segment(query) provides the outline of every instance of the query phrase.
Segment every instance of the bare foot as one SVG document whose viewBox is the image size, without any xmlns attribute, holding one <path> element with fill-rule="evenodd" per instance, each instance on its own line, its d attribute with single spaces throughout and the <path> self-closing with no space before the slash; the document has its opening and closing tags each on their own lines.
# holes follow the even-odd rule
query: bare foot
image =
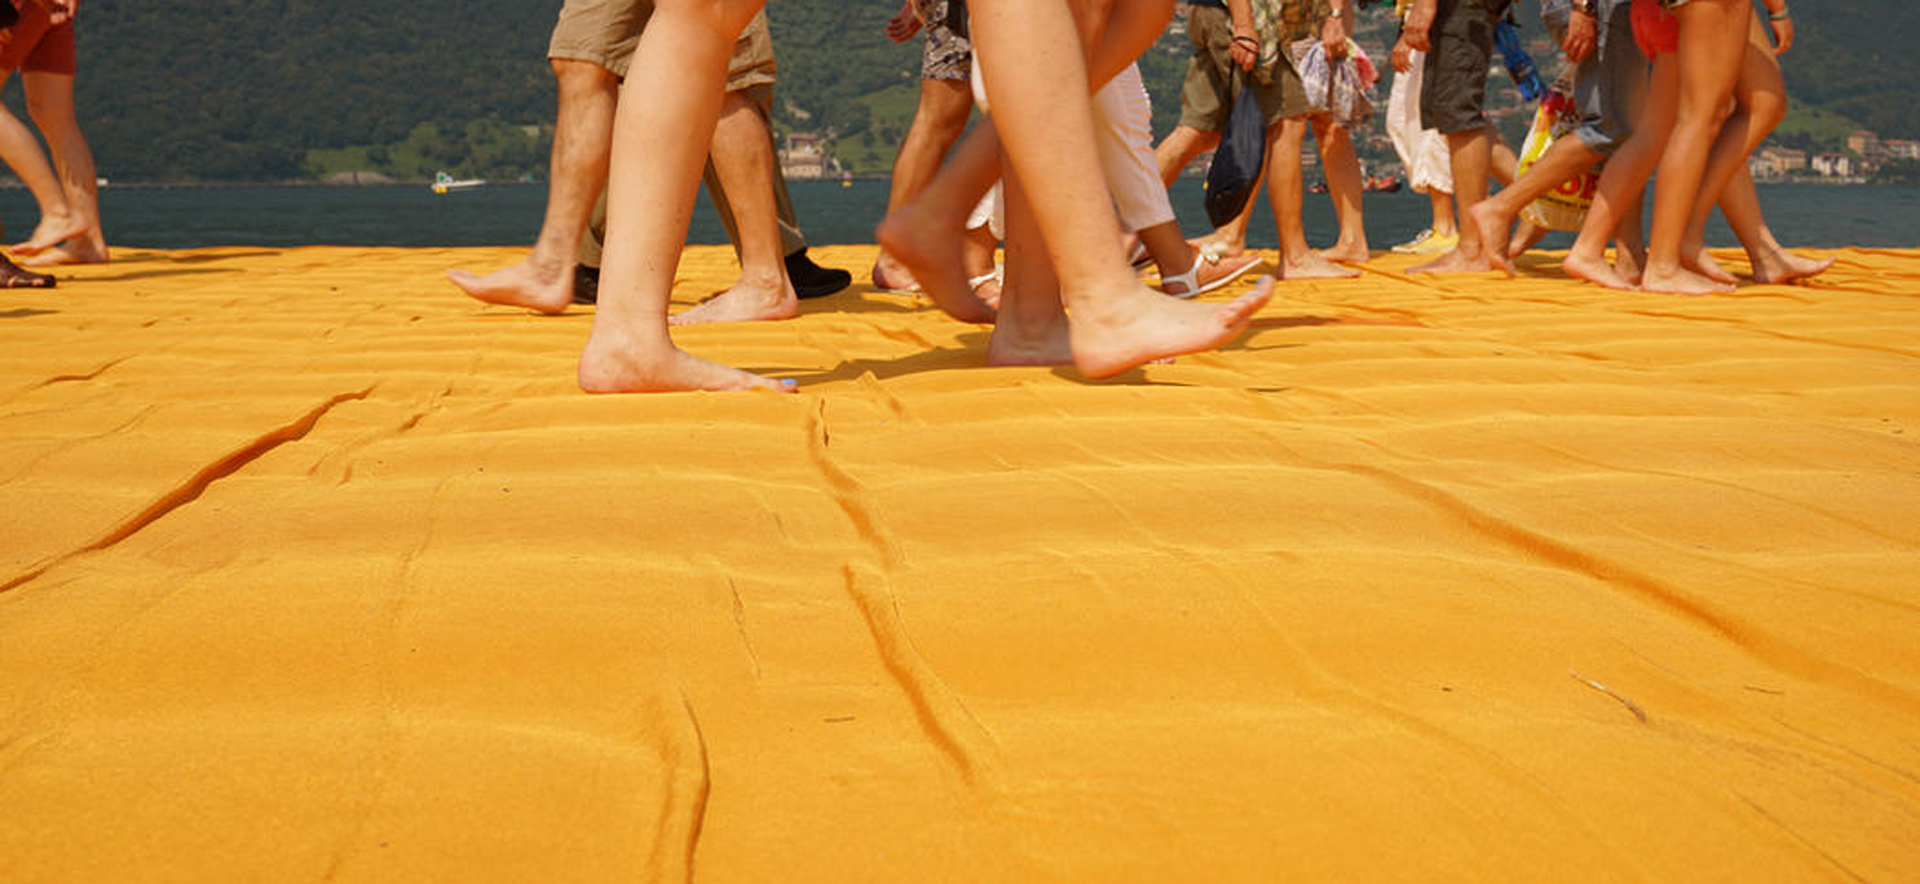
<svg viewBox="0 0 1920 884">
<path fill-rule="evenodd" d="M 11 247 L 11 251 L 18 255 L 27 256 L 36 255 L 60 245 L 63 241 L 80 236 L 89 230 L 89 224 L 81 217 L 71 214 L 51 214 L 42 217 L 29 240 Z"/>
<path fill-rule="evenodd" d="M 1551 231 L 1547 228 L 1535 224 L 1522 217 L 1514 227 L 1514 231 L 1509 240 L 1506 252 L 1509 259 L 1516 258 L 1532 248 Z"/>
<path fill-rule="evenodd" d="M 1819 260 L 1802 257 L 1784 249 L 1777 249 L 1753 261 L 1753 278 L 1756 283 L 1767 284 L 1790 284 L 1819 274 L 1830 268 L 1836 262 L 1836 257 L 1832 256 Z"/>
<path fill-rule="evenodd" d="M 1485 256 L 1484 250 L 1474 255 L 1466 255 L 1457 248 L 1429 262 L 1409 268 L 1406 273 L 1448 273 L 1485 272 L 1494 269 L 1492 264 Z"/>
<path fill-rule="evenodd" d="M 1569 275 L 1607 288 L 1619 290 L 1631 290 L 1635 285 L 1601 257 L 1587 256 L 1577 252 L 1569 252 L 1562 261 L 1562 269 Z"/>
<path fill-rule="evenodd" d="M 581 355 L 577 378 L 582 390 L 589 393 L 624 393 L 704 390 L 731 391 L 764 388 L 792 393 L 795 385 L 790 381 L 779 381 L 701 359 L 667 344 L 662 351 L 650 353 L 629 338 L 596 327 Z"/>
<path fill-rule="evenodd" d="M 1369 262 L 1371 258 L 1371 252 L 1364 243 L 1341 244 L 1337 243 L 1326 249 L 1318 250 L 1314 253 L 1326 261 L 1348 264 L 1364 264 Z"/>
<path fill-rule="evenodd" d="M 109 262 L 109 255 L 105 249 L 89 241 L 86 236 L 70 238 L 65 244 L 41 251 L 30 258 L 19 262 L 22 266 L 49 266 L 79 264 L 101 264 Z"/>
<path fill-rule="evenodd" d="M 1083 374 L 1092 378 L 1107 377 L 1154 360 L 1217 348 L 1240 334 L 1254 315 L 1273 295 L 1274 280 L 1266 277 L 1249 293 L 1227 304 L 1189 302 L 1167 298 L 1153 290 L 1138 286 L 1099 300 L 1097 309 L 1084 309 L 1075 313 L 1069 329 L 1073 361 Z"/>
<path fill-rule="evenodd" d="M 1283 255 L 1278 275 L 1282 279 L 1289 280 L 1350 278 L 1360 276 L 1360 271 L 1335 264 L 1323 258 L 1317 253 L 1310 251 L 1296 260 L 1287 258 Z"/>
<path fill-rule="evenodd" d="M 943 310 L 958 320 L 975 323 L 988 323 L 994 321 L 994 311 L 974 296 L 966 274 L 958 229 L 942 229 L 943 225 L 929 217 L 910 202 L 889 214 L 875 231 L 882 247 L 912 274 L 926 294 Z"/>
<path fill-rule="evenodd" d="M 750 282 L 743 277 L 736 285 L 681 313 L 669 317 L 668 324 L 676 326 L 715 322 L 775 320 L 789 319 L 797 315 L 798 298 L 784 278 Z"/>
<path fill-rule="evenodd" d="M 886 252 L 882 249 L 870 274 L 873 286 L 882 291 L 904 293 L 919 292 L 921 287 L 911 274 Z"/>
<path fill-rule="evenodd" d="M 1190 247 L 1205 254 L 1220 258 L 1239 257 L 1246 252 L 1244 241 L 1226 238 L 1215 235 L 1189 240 Z"/>
<path fill-rule="evenodd" d="M 997 312 L 1002 299 L 1003 285 L 998 273 L 991 273 L 980 277 L 973 278 L 970 283 L 974 296 L 989 308 Z"/>
<path fill-rule="evenodd" d="M 1501 212 L 1488 200 L 1483 200 L 1468 208 L 1468 221 L 1473 224 L 1478 232 L 1486 261 L 1510 278 L 1515 275 L 1508 249 L 1512 219 Z"/>
<path fill-rule="evenodd" d="M 1719 283 L 1730 285 L 1737 283 L 1738 279 L 1731 273 L 1722 268 L 1701 243 L 1695 242 L 1682 243 L 1680 251 L 1680 265 L 1689 271 Z"/>
<path fill-rule="evenodd" d="M 1644 272 L 1639 286 L 1642 291 L 1671 294 L 1694 295 L 1734 292 L 1734 285 L 1718 282 L 1676 265 L 1669 270 L 1650 266 Z"/>
<path fill-rule="evenodd" d="M 1616 246 L 1616 255 L 1613 267 L 1615 274 L 1631 286 L 1639 286 L 1644 270 L 1644 251 Z"/>
<path fill-rule="evenodd" d="M 532 255 L 520 262 L 482 277 L 465 270 L 450 270 L 447 274 L 449 280 L 470 296 L 484 302 L 524 308 L 550 314 L 557 314 L 565 311 L 572 300 L 573 278 L 571 261 L 561 262 L 537 261 Z"/>
<path fill-rule="evenodd" d="M 1025 328 L 1005 316 L 995 325 L 988 343 L 986 363 L 991 366 L 1048 366 L 1069 364 L 1074 360 L 1070 340 L 1070 324 L 1063 314 L 1042 328 Z"/>
</svg>

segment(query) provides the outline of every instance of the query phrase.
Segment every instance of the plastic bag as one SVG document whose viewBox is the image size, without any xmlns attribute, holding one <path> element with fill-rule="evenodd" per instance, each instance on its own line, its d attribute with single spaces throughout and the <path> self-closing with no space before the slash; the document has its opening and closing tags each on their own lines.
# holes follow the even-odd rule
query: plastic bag
<svg viewBox="0 0 1920 884">
<path fill-rule="evenodd" d="M 1594 198 L 1602 167 L 1596 165 L 1590 169 L 1584 170 L 1537 198 L 1521 210 L 1521 217 L 1527 221 L 1550 230 L 1573 231 L 1581 227 Z M 1518 170 L 1522 176 L 1546 153 L 1556 138 L 1565 136 L 1567 129 L 1564 119 L 1570 115 L 1573 103 L 1562 93 L 1550 90 L 1543 99 L 1524 143 Z"/>
<path fill-rule="evenodd" d="M 1312 111 L 1328 113 L 1336 122 L 1350 125 L 1366 122 L 1373 113 L 1370 90 L 1377 75 L 1369 59 L 1349 40 L 1347 56 L 1338 60 L 1330 60 L 1319 39 L 1297 41 L 1289 49 Z"/>
<path fill-rule="evenodd" d="M 1330 110 L 1329 99 L 1333 77 L 1332 70 L 1320 41 L 1316 37 L 1295 42 L 1288 47 L 1289 56 L 1295 71 L 1302 83 L 1309 108 L 1316 113 Z"/>
<path fill-rule="evenodd" d="M 1366 69 L 1371 68 L 1370 60 L 1358 53 L 1356 48 L 1351 48 L 1348 56 L 1334 63 L 1332 84 L 1329 99 L 1329 113 L 1335 121 L 1349 125 L 1364 123 L 1372 117 L 1373 109 L 1370 92 L 1373 79 L 1366 76 Z"/>
<path fill-rule="evenodd" d="M 1263 168 L 1266 151 L 1266 124 L 1258 102 L 1250 87 L 1243 87 L 1238 92 L 1207 174 L 1205 204 L 1209 219 L 1217 229 L 1237 217 L 1254 195 Z M 1242 80 L 1236 71 L 1233 82 L 1238 85 Z"/>
</svg>

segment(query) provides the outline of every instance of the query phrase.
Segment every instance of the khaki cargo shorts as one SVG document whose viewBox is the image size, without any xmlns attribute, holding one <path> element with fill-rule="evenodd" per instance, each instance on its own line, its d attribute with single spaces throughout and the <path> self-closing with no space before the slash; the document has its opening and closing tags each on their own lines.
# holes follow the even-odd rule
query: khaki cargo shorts
<svg viewBox="0 0 1920 884">
<path fill-rule="evenodd" d="M 1281 120 L 1308 115 L 1311 107 L 1302 83 L 1283 52 L 1275 65 L 1271 82 L 1264 84 L 1254 81 L 1249 73 L 1240 71 L 1231 58 L 1232 26 L 1227 11 L 1209 6 L 1189 5 L 1188 32 L 1193 45 L 1193 56 L 1182 88 L 1180 125 L 1206 132 L 1221 132 L 1234 100 L 1234 76 L 1237 71 L 1243 85 L 1251 86 L 1265 122 L 1270 126 Z"/>
<path fill-rule="evenodd" d="M 590 62 L 603 67 L 618 76 L 624 78 L 640 36 L 653 12 L 654 4 L 649 0 L 565 0 L 550 40 L 548 58 Z M 755 15 L 735 43 L 727 86 L 729 92 L 774 84 L 776 69 L 772 44 L 765 13 Z"/>
</svg>

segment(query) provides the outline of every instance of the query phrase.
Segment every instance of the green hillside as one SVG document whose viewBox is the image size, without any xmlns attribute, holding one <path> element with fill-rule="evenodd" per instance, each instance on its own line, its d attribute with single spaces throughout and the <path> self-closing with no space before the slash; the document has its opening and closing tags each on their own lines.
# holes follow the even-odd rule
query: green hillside
<svg viewBox="0 0 1920 884">
<path fill-rule="evenodd" d="M 1820 0 L 1795 4 L 1796 44 L 1782 60 L 1790 94 L 1796 103 L 1849 119 L 1888 138 L 1920 139 L 1920 53 L 1915 52 L 1915 39 L 1920 36 L 1920 21 L 1909 4 L 1885 1 L 1845 2 Z"/>
<path fill-rule="evenodd" d="M 103 174 L 120 181 L 275 180 L 314 178 L 332 170 L 365 169 L 416 180 L 438 168 L 497 180 L 543 175 L 555 99 L 543 48 L 559 5 L 420 0 L 400 7 L 361 0 L 89 0 L 81 9 L 77 103 Z M 835 154 L 859 172 L 884 172 L 910 119 L 917 87 L 918 43 L 891 44 L 881 28 L 898 3 L 851 0 L 778 0 L 769 4 L 782 73 L 775 120 L 782 129 L 831 132 Z M 1912 15 L 1892 0 L 1803 0 L 1795 5 L 1800 44 L 1784 60 L 1798 112 L 1782 136 L 1822 148 L 1857 125 L 1888 137 L 1920 139 L 1920 55 L 1911 51 Z M 1168 34 L 1141 65 L 1155 98 L 1155 130 L 1165 133 L 1178 113 L 1178 86 L 1185 62 L 1185 39 Z M 1366 44 L 1383 52 L 1392 26 L 1375 7 Z M 1521 3 L 1530 36 L 1540 33 L 1532 2 Z M 7 99 L 17 110 L 20 89 L 13 87 Z"/>
<path fill-rule="evenodd" d="M 118 180 L 267 180 L 306 177 L 308 150 L 356 145 L 401 145 L 422 123 L 441 122 L 440 131 L 464 135 L 472 123 L 551 124 L 553 81 L 542 60 L 556 5 L 421 0 L 400 6 L 356 0 L 90 0 L 82 6 L 77 31 L 80 66 L 75 99 L 102 173 Z M 9 97 L 17 107 L 18 87 Z"/>
</svg>

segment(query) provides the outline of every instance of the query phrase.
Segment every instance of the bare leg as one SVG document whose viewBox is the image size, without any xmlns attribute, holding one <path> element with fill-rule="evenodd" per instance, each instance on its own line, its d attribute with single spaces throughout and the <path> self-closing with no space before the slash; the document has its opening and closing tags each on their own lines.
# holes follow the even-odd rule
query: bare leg
<svg viewBox="0 0 1920 884">
<path fill-rule="evenodd" d="M 1702 294 L 1729 290 L 1728 286 L 1697 275 L 1680 266 L 1680 251 L 1707 166 L 1708 155 L 1720 130 L 1720 117 L 1739 75 L 1751 9 L 1745 0 L 1694 0 L 1673 10 L 1681 30 L 1677 58 L 1679 66 L 1679 103 L 1675 126 L 1659 165 L 1647 264 L 1642 282 L 1644 290 L 1684 294 Z"/>
<path fill-rule="evenodd" d="M 1240 257 L 1246 252 L 1246 239 L 1248 227 L 1263 183 L 1270 189 L 1272 185 L 1263 166 L 1261 175 L 1264 180 L 1256 180 L 1252 189 L 1252 193 L 1237 216 L 1196 241 L 1210 254 L 1223 257 Z"/>
<path fill-rule="evenodd" d="M 28 240 L 12 247 L 12 251 L 22 255 L 34 255 L 86 231 L 87 223 L 71 211 L 61 184 L 32 132 L 4 106 L 0 106 L 0 156 L 27 187 L 38 205 L 40 217 L 34 233 Z M 0 72 L 0 88 L 4 87 L 9 72 Z"/>
<path fill-rule="evenodd" d="M 991 365 L 1062 365 L 1072 363 L 1069 323 L 1061 298 L 1059 284 L 1027 196 L 1016 175 L 1010 173 L 1004 178 L 1007 232 L 1006 255 L 1006 281 L 1000 295 L 999 313 L 988 346 L 987 362 Z"/>
<path fill-rule="evenodd" d="M 1506 257 L 1510 261 L 1529 250 L 1551 231 L 1522 217 L 1514 226 L 1505 250 Z"/>
<path fill-rule="evenodd" d="M 1763 217 L 1758 196 L 1750 176 L 1743 167 L 1722 193 L 1720 206 L 1729 223 L 1741 241 L 1750 259 L 1754 281 L 1763 284 L 1790 284 L 1822 273 L 1833 265 L 1836 259 L 1831 256 L 1821 259 L 1805 258 L 1785 249 L 1774 236 Z"/>
<path fill-rule="evenodd" d="M 490 303 L 521 307 L 548 313 L 561 313 L 571 304 L 575 255 L 592 210 L 606 181 L 619 81 L 610 71 L 594 63 L 555 58 L 550 62 L 557 80 L 558 108 L 550 166 L 548 200 L 541 230 L 529 255 L 520 262 L 482 277 L 464 270 L 449 270 L 448 279 L 472 297 Z"/>
<path fill-rule="evenodd" d="M 1163 183 L 1170 187 L 1180 174 L 1200 153 L 1217 148 L 1221 140 L 1220 133 L 1205 131 L 1182 125 L 1177 127 L 1156 148 L 1155 155 Z M 1251 198 L 1238 216 L 1211 233 L 1195 241 L 1214 257 L 1238 257 L 1244 254 L 1246 231 L 1255 200 Z M 1255 194 L 1259 188 L 1259 182 L 1255 183 Z"/>
<path fill-rule="evenodd" d="M 1074 41 L 1076 28 L 1071 12 L 1063 6 L 1019 0 L 975 0 L 970 4 L 977 55 L 986 66 L 989 95 L 1014 173 L 1024 183 L 1071 315 L 1070 340 L 1075 364 L 1086 376 L 1105 377 L 1155 359 L 1219 347 L 1242 332 L 1254 313 L 1272 296 L 1269 285 L 1224 306 L 1169 299 L 1139 284 L 1111 232 L 1118 228 L 1095 156 L 1092 119 L 1087 90 L 1058 88 L 1061 82 L 1089 83 L 1084 60 Z"/>
<path fill-rule="evenodd" d="M 1454 203 L 1453 195 L 1449 192 L 1434 189 L 1429 191 L 1431 218 L 1431 228 L 1436 235 L 1447 236 L 1458 236 L 1455 222 Z"/>
<path fill-rule="evenodd" d="M 1155 155 L 1163 183 L 1170 187 L 1199 154 L 1217 147 L 1221 139 L 1219 133 L 1205 131 L 1182 125 L 1177 127 L 1156 147 Z"/>
<path fill-rule="evenodd" d="M 68 211 L 82 226 L 82 231 L 71 235 L 60 246 L 47 249 L 28 263 L 35 265 L 77 263 L 106 263 L 110 257 L 102 229 L 98 206 L 97 177 L 93 156 L 77 122 L 73 102 L 73 75 L 29 71 L 22 75 L 29 113 L 46 139 Z"/>
<path fill-rule="evenodd" d="M 1514 220 L 1529 203 L 1591 166 L 1600 159 L 1600 154 L 1577 137 L 1564 137 L 1556 140 L 1539 160 L 1509 186 L 1481 201 L 1464 214 L 1473 226 L 1488 260 L 1510 277 L 1514 273 L 1508 254 L 1509 238 Z"/>
<path fill-rule="evenodd" d="M 931 181 L 948 152 L 963 134 L 973 104 L 968 81 L 922 79 L 918 106 L 893 168 L 888 207 L 890 213 L 906 204 Z M 918 287 L 911 275 L 883 249 L 872 271 L 873 284 L 882 289 L 909 291 Z"/>
<path fill-rule="evenodd" d="M 1687 238 L 1681 247 L 1681 265 L 1719 282 L 1732 283 L 1736 279 L 1718 265 L 1704 248 L 1703 229 L 1713 207 L 1705 189 L 1724 177 L 1728 179 L 1715 194 L 1722 213 L 1748 253 L 1756 283 L 1790 283 L 1825 271 L 1835 260 L 1830 257 L 1821 262 L 1786 252 L 1766 225 L 1756 191 L 1746 167 L 1746 158 L 1786 116 L 1787 102 L 1778 62 L 1759 18 L 1750 16 L 1749 33 L 1735 94 L 1738 110 L 1727 121 L 1709 159 L 1701 199 L 1697 202 Z"/>
<path fill-rule="evenodd" d="M 972 95 L 966 80 L 939 80 L 923 79 L 915 115 L 894 166 L 888 204 L 889 212 L 909 201 L 930 182 L 948 152 L 964 133 L 968 116 L 972 109 Z"/>
<path fill-rule="evenodd" d="M 765 0 L 660 0 L 637 48 L 626 85 L 622 88 L 613 133 L 608 199 L 608 244 L 602 267 L 599 307 L 577 371 L 581 388 L 589 392 L 631 392 L 677 390 L 734 390 L 758 387 L 783 388 L 773 380 L 703 360 L 677 349 L 668 334 L 667 307 L 702 168 L 719 117 L 733 41 Z"/>
<path fill-rule="evenodd" d="M 1642 220 L 1644 212 L 1644 189 L 1636 193 L 1623 214 L 1619 217 L 1614 236 L 1616 254 L 1613 269 L 1618 277 L 1637 287 L 1643 274 L 1646 260 L 1645 238 Z"/>
<path fill-rule="evenodd" d="M 1475 225 L 1466 221 L 1474 207 L 1487 197 L 1489 168 L 1494 144 L 1499 140 L 1488 125 L 1447 136 L 1455 187 L 1456 206 L 1463 221 L 1458 226 L 1459 241 L 1454 250 L 1428 263 L 1409 268 L 1410 273 L 1480 272 L 1493 269 L 1481 242 Z"/>
<path fill-rule="evenodd" d="M 1456 224 L 1455 203 L 1453 193 L 1431 189 L 1428 194 L 1431 214 L 1430 228 L 1436 236 L 1458 238 L 1458 229 Z"/>
<path fill-rule="evenodd" d="M 1283 279 L 1344 278 L 1358 275 L 1358 271 L 1337 265 L 1316 253 L 1308 246 L 1304 232 L 1301 211 L 1303 199 L 1301 153 L 1304 137 L 1312 126 L 1306 117 L 1284 119 L 1269 128 L 1267 161 L 1268 195 L 1275 213 L 1280 260 L 1279 277 Z"/>
<path fill-rule="evenodd" d="M 1678 67 L 1671 53 L 1655 58 L 1651 70 L 1646 104 L 1629 140 L 1614 153 L 1603 170 L 1592 205 L 1575 242 L 1563 262 L 1563 270 L 1570 275 L 1610 288 L 1630 289 L 1636 284 L 1604 260 L 1606 243 L 1630 218 L 1636 231 L 1645 184 L 1663 152 L 1677 112 L 1676 100 Z"/>
<path fill-rule="evenodd" d="M 964 322 L 984 323 L 993 321 L 994 311 L 971 292 L 960 235 L 971 211 L 1000 175 L 999 153 L 1000 144 L 994 122 L 990 119 L 974 127 L 929 184 L 909 202 L 888 214 L 875 231 L 882 248 L 905 267 L 934 302 L 949 315 Z"/>
<path fill-rule="evenodd" d="M 1334 204 L 1339 222 L 1339 235 L 1334 245 L 1317 253 L 1324 259 L 1346 263 L 1366 263 L 1371 256 L 1365 229 L 1362 201 L 1364 189 L 1361 171 L 1351 132 L 1346 126 L 1335 123 L 1326 114 L 1310 117 L 1310 126 L 1319 150 L 1330 196 Z"/>
<path fill-rule="evenodd" d="M 711 161 L 735 215 L 742 273 L 734 287 L 670 319 L 671 324 L 787 319 L 797 315 L 797 297 L 786 276 L 778 218 L 773 191 L 774 160 L 767 121 L 753 101 L 740 92 L 726 94 L 710 150 Z"/>
<path fill-rule="evenodd" d="M 1739 64 L 1739 72 L 1733 88 L 1734 110 L 1722 125 L 1712 145 L 1679 254 L 1682 267 L 1720 283 L 1733 284 L 1737 278 L 1717 265 L 1704 249 L 1704 228 L 1715 206 L 1737 173 L 1745 170 L 1747 157 L 1784 118 L 1786 110 L 1783 79 L 1759 20 L 1749 15 L 1748 35 Z"/>
<path fill-rule="evenodd" d="M 1511 185 L 1518 177 L 1518 157 L 1495 128 L 1486 129 L 1490 139 L 1488 172 L 1492 179 L 1503 187 Z"/>
<path fill-rule="evenodd" d="M 972 292 L 957 235 L 971 209 L 1000 176 L 998 135 L 996 125 L 978 125 L 920 195 L 889 214 L 876 231 L 881 246 L 907 268 L 935 303 L 955 318 L 971 322 L 992 322 L 994 310 Z M 1111 19 L 1106 18 L 1111 4 L 1090 0 L 1068 12 L 1069 31 L 1062 34 L 1064 48 L 1082 50 L 1078 72 L 1094 91 L 1131 63 L 1156 38 L 1169 19 L 1172 6 L 1149 3 L 1112 7 Z M 1002 62 L 1001 73 L 987 78 L 991 98 L 993 81 L 1007 75 L 1024 81 L 1024 61 Z M 976 39 L 976 59 L 981 59 Z"/>
</svg>

